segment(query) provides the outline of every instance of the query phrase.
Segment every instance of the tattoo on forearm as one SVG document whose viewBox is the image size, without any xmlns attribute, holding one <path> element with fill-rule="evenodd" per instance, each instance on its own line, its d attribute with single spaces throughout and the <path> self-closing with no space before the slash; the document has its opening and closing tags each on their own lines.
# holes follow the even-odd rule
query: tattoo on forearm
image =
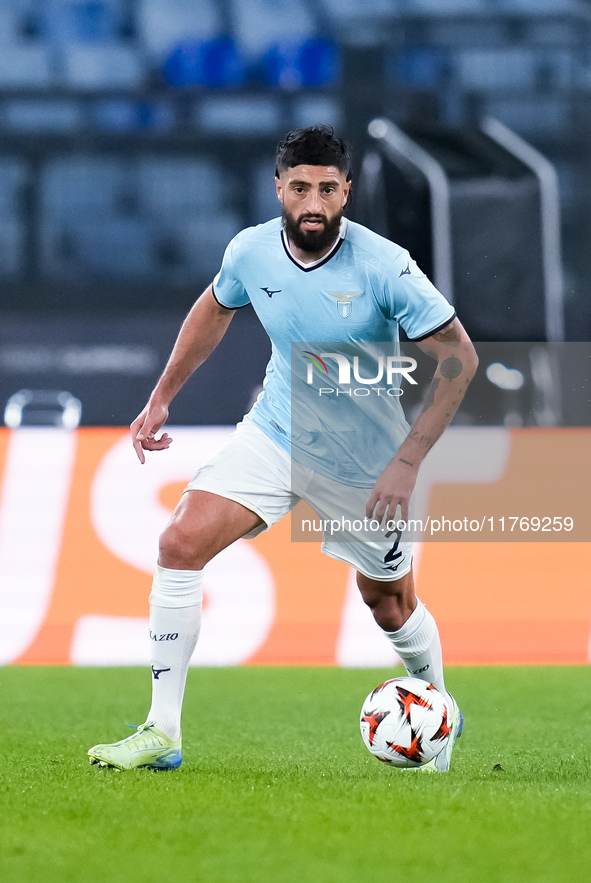
<svg viewBox="0 0 591 883">
<path fill-rule="evenodd" d="M 420 445 L 429 448 L 434 444 L 435 440 L 431 437 L 426 435 L 422 435 L 416 430 L 410 433 L 408 437 Z"/>
<path fill-rule="evenodd" d="M 440 378 L 434 378 L 427 392 L 423 408 L 423 412 L 427 410 L 434 405 L 435 393 L 440 382 Z"/>
<path fill-rule="evenodd" d="M 463 369 L 463 366 L 461 361 L 455 357 L 450 357 L 441 364 L 441 372 L 443 376 L 450 380 L 454 379 L 460 375 Z"/>
</svg>

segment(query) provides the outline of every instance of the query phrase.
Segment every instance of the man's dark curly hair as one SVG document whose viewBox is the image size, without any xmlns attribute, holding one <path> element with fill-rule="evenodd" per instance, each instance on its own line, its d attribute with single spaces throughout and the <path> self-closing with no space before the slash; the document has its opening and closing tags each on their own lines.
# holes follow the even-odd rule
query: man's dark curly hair
<svg viewBox="0 0 591 883">
<path fill-rule="evenodd" d="M 328 125 L 321 124 L 293 130 L 278 144 L 276 156 L 276 174 L 277 178 L 285 170 L 302 164 L 324 166 L 335 166 L 345 175 L 347 182 L 351 177 L 352 158 L 350 146 L 342 139 L 335 135 L 334 129 Z"/>
</svg>

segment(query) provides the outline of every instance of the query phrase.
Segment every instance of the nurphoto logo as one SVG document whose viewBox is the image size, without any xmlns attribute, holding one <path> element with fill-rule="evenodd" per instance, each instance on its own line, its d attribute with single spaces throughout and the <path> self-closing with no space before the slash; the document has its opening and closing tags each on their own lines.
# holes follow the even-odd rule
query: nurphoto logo
<svg viewBox="0 0 591 883">
<path fill-rule="evenodd" d="M 361 389 L 354 390 L 355 395 L 370 395 L 370 387 L 379 395 L 381 391 L 386 391 L 388 395 L 398 397 L 402 395 L 403 390 L 394 385 L 395 379 L 399 384 L 402 378 L 406 379 L 411 385 L 417 385 L 417 381 L 412 377 L 412 373 L 417 367 L 417 362 L 414 358 L 401 356 L 390 356 L 379 355 L 374 364 L 374 376 L 362 376 L 358 356 L 349 357 L 341 353 L 331 352 L 323 352 L 319 354 L 309 351 L 303 351 L 308 362 L 307 368 L 306 383 L 311 386 L 314 381 L 314 368 L 323 376 L 331 379 L 335 369 L 335 365 L 328 366 L 325 360 L 329 359 L 336 362 L 337 374 L 336 381 L 340 387 L 350 386 L 352 382 L 351 375 L 354 381 L 362 385 Z M 335 393 L 335 389 L 328 387 L 319 389 L 319 395 Z M 388 388 L 376 387 L 384 378 Z M 337 389 L 337 395 L 346 391 Z"/>
</svg>

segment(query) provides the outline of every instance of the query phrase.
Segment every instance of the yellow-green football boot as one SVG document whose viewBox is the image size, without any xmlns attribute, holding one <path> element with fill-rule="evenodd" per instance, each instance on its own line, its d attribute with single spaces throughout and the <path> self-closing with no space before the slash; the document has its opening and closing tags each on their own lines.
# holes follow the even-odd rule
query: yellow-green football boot
<svg viewBox="0 0 591 883">
<path fill-rule="evenodd" d="M 97 764 L 102 767 L 110 767 L 120 770 L 130 770 L 140 768 L 146 768 L 156 770 L 168 770 L 177 769 L 182 763 L 181 739 L 173 740 L 156 728 L 153 722 L 147 722 L 137 727 L 134 734 L 116 743 L 95 745 L 88 752 L 91 764 Z"/>
</svg>

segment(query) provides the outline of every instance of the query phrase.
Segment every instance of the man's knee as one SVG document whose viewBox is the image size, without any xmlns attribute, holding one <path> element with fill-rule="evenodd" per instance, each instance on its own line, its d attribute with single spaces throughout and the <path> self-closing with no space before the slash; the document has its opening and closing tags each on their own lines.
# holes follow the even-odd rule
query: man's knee
<svg viewBox="0 0 591 883">
<path fill-rule="evenodd" d="M 178 521 L 172 521 L 159 537 L 159 563 L 165 567 L 184 570 L 201 570 L 207 561 L 197 537 L 188 533 Z"/>
</svg>

